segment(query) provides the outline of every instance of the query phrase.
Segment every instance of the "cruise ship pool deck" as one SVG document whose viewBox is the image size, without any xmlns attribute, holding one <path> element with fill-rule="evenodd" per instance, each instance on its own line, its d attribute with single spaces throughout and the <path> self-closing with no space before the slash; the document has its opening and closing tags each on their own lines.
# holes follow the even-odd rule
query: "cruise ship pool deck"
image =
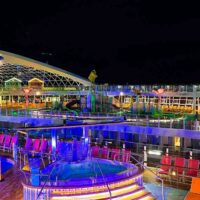
<svg viewBox="0 0 200 200">
<path fill-rule="evenodd" d="M 185 157 L 183 169 L 187 174 L 186 164 L 190 162 L 181 151 L 174 154 L 173 150 L 169 145 L 161 148 L 157 145 L 149 144 L 144 142 L 140 143 L 146 137 L 154 137 L 159 138 L 161 142 L 165 137 L 178 137 L 186 139 L 199 139 L 198 131 L 166 127 L 162 127 L 162 122 L 158 125 L 155 119 L 153 126 L 147 126 L 147 121 L 142 118 L 135 122 L 121 118 L 104 120 L 90 119 L 89 117 L 83 121 L 69 118 L 65 125 L 47 126 L 40 126 L 26 127 L 11 129 L 2 129 L 3 134 L 0 134 L 0 138 L 3 138 L 0 152 L 1 158 L 1 175 L 11 164 L 5 165 L 5 157 L 9 157 L 12 161 L 13 168 L 12 173 L 3 178 L 0 187 L 4 189 L 0 191 L 1 199 L 15 199 L 34 200 L 43 198 L 46 199 L 108 199 L 154 199 L 163 200 L 184 199 L 189 190 L 191 182 L 191 176 L 188 182 L 182 180 L 181 175 L 172 177 L 171 171 L 165 176 L 161 176 L 158 172 L 163 164 L 161 158 L 166 155 L 172 158 L 173 162 L 170 169 L 174 169 L 176 157 L 181 156 Z M 193 159 L 198 158 L 199 154 L 193 151 L 192 155 Z M 10 138 L 10 147 L 6 147 L 6 141 Z M 132 136 L 134 135 L 139 136 L 140 142 Z M 18 139 L 17 143 L 13 143 L 16 136 Z M 190 152 L 185 147 L 185 151 Z M 197 170 L 199 175 L 199 169 L 195 169 Z"/>
<path fill-rule="evenodd" d="M 1 190 L 0 191 L 0 195 L 2 200 L 11 200 L 9 199 L 16 200 L 23 200 L 23 188 L 21 182 L 22 179 L 23 181 L 23 174 L 19 171 L 15 169 L 15 171 L 11 175 L 7 177 L 5 181 L 1 182 L 0 183 Z M 151 192 L 157 200 L 162 200 L 161 187 L 161 186 L 156 180 L 154 176 L 146 170 L 144 172 L 144 185 L 146 189 L 147 190 Z M 184 200 L 185 197 L 188 191 L 184 189 L 178 188 L 174 185 L 170 187 L 169 185 L 168 185 L 164 187 L 164 194 L 165 200 L 175 200 L 173 199 L 180 200 Z"/>
</svg>

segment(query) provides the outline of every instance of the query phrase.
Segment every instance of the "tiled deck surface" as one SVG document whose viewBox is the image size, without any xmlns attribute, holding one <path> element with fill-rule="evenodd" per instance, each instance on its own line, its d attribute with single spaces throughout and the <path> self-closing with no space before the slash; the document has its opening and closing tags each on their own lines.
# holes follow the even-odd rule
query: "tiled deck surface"
<svg viewBox="0 0 200 200">
<path fill-rule="evenodd" d="M 146 189 L 152 193 L 157 200 L 162 200 L 162 192 L 161 194 L 162 188 L 160 183 L 156 181 L 155 177 L 152 173 L 147 170 L 145 170 L 144 175 L 144 185 Z M 189 190 L 178 189 L 180 188 L 175 188 L 168 186 L 164 186 L 164 200 L 184 200 L 185 197 L 188 191 Z M 151 169 L 154 171 L 155 173 L 155 169 Z"/>
<path fill-rule="evenodd" d="M 167 200 L 184 200 L 185 197 L 188 191 L 174 188 L 168 187 L 164 187 L 164 199 Z M 162 200 L 161 190 L 161 186 L 149 183 L 144 183 L 145 188 L 152 193 L 157 200 Z"/>
</svg>

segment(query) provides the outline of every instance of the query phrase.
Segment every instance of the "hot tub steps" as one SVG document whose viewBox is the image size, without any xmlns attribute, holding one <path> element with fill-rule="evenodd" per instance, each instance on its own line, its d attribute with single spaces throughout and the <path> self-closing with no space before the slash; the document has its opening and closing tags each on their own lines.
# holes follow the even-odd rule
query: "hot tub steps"
<svg viewBox="0 0 200 200">
<path fill-rule="evenodd" d="M 64 200 L 75 199 L 81 199 L 100 200 L 111 200 L 109 199 L 116 200 L 155 200 L 155 199 L 150 192 L 147 192 L 143 186 L 140 186 L 135 182 L 128 185 L 121 187 L 119 187 L 114 189 L 110 189 L 110 193 L 108 190 L 101 192 L 95 192 L 86 194 L 68 195 L 64 195 L 62 194 L 61 196 L 57 194 L 57 195 L 52 196 L 51 199 L 56 200 L 60 199 Z M 111 196 L 110 198 L 110 194 L 111 192 Z"/>
</svg>

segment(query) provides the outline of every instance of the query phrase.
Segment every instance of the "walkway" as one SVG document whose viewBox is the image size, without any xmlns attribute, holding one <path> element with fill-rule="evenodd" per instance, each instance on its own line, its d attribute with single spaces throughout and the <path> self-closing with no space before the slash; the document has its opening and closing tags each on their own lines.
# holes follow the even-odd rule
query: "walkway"
<svg viewBox="0 0 200 200">
<path fill-rule="evenodd" d="M 162 200 L 162 195 L 161 191 L 162 191 L 161 183 L 157 182 L 154 174 L 147 170 L 145 170 L 144 175 L 144 185 L 146 189 L 146 190 L 150 191 L 157 200 Z M 184 200 L 185 197 L 188 191 L 179 188 L 175 188 L 168 186 L 164 185 L 164 200 Z M 155 171 L 155 167 L 154 169 L 150 168 L 154 171 Z"/>
</svg>

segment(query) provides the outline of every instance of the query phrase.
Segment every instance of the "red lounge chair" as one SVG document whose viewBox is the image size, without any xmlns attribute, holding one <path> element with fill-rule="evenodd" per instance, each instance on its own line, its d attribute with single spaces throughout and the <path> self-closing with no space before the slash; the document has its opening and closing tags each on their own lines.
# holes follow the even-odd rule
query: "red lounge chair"
<svg viewBox="0 0 200 200">
<path fill-rule="evenodd" d="M 40 139 L 35 139 L 33 143 L 33 149 L 32 150 L 36 152 L 39 150 L 40 143 Z"/>
<path fill-rule="evenodd" d="M 175 160 L 175 162 L 174 167 L 175 165 L 174 169 L 178 174 L 183 175 L 185 163 L 185 158 L 180 157 L 176 157 Z"/>
<path fill-rule="evenodd" d="M 171 156 L 169 156 L 163 155 L 161 158 L 161 166 L 158 172 L 160 174 L 168 174 L 169 171 L 171 167 L 171 163 L 172 159 Z"/>
<path fill-rule="evenodd" d="M 11 137 L 10 135 L 6 135 L 5 137 L 4 144 L 3 143 L 4 148 L 9 148 L 10 147 Z"/>
<path fill-rule="evenodd" d="M 189 159 L 188 162 L 188 171 L 187 169 L 186 174 L 187 176 L 191 176 L 196 177 L 198 174 L 199 164 L 199 160 Z"/>
<path fill-rule="evenodd" d="M 42 138 L 41 143 L 39 150 L 40 153 L 45 153 L 47 149 L 48 141 L 48 140 L 43 139 Z"/>
<path fill-rule="evenodd" d="M 52 143 L 51 142 L 53 141 L 49 140 L 48 143 L 48 153 L 51 154 L 52 152 Z"/>
<path fill-rule="evenodd" d="M 13 135 L 15 136 L 10 137 L 10 141 L 9 143 L 9 138 L 8 136 L 6 144 L 4 140 L 4 147 L 10 150 L 12 150 L 13 146 L 13 144 L 17 145 L 18 141 L 18 139 L 17 135 Z"/>
<path fill-rule="evenodd" d="M 124 150 L 123 148 L 122 153 L 122 162 L 130 162 L 131 155 L 131 151 L 129 150 Z"/>
<path fill-rule="evenodd" d="M 109 153 L 109 149 L 107 147 L 103 147 L 102 149 L 101 147 L 101 156 L 99 156 L 103 159 L 108 159 Z"/>
<path fill-rule="evenodd" d="M 2 146 L 4 141 L 4 137 L 6 137 L 2 134 L 0 134 L 0 146 Z"/>
<path fill-rule="evenodd" d="M 111 160 L 120 160 L 120 149 L 114 148 L 111 150 Z"/>
<path fill-rule="evenodd" d="M 26 151 L 31 151 L 33 147 L 33 142 L 31 138 L 27 138 L 26 141 L 24 149 Z"/>
<path fill-rule="evenodd" d="M 100 148 L 99 146 L 93 146 L 91 149 L 92 158 L 93 157 L 98 157 L 99 156 L 99 152 Z"/>
<path fill-rule="evenodd" d="M 13 146 L 13 144 L 17 145 L 18 141 L 18 137 L 19 136 L 16 135 L 12 136 L 11 143 L 11 149 Z"/>
</svg>

